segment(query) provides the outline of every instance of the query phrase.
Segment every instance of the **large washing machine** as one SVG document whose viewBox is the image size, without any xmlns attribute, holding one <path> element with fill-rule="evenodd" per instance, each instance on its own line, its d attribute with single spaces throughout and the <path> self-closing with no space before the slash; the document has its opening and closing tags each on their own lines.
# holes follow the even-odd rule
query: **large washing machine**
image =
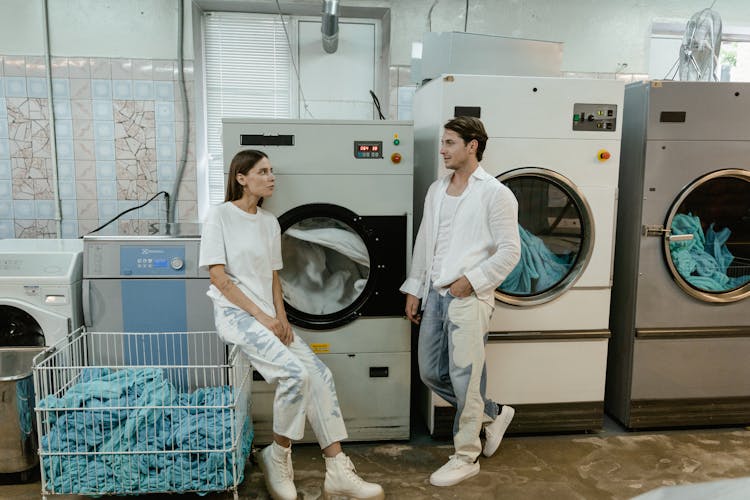
<svg viewBox="0 0 750 500">
<path fill-rule="evenodd" d="M 53 345 L 82 325 L 81 291 L 83 243 L 79 240 L 39 239 L 0 239 L 0 346 Z"/>
<path fill-rule="evenodd" d="M 521 263 L 496 291 L 496 301 L 487 348 L 487 395 L 497 402 L 513 405 L 517 413 L 509 431 L 520 432 L 598 429 L 602 426 L 613 252 L 624 84 L 617 81 L 505 76 L 445 75 L 422 86 L 415 94 L 414 111 L 416 165 L 415 170 L 415 221 L 421 220 L 422 203 L 430 182 L 447 173 L 439 155 L 442 126 L 454 116 L 467 115 L 481 118 L 490 137 L 480 165 L 508 186 L 518 199 L 522 252 Z M 433 436 L 450 436 L 455 410 L 433 393 L 425 397 L 427 424 Z"/>
<path fill-rule="evenodd" d="M 412 241 L 413 142 L 411 121 L 345 121 L 224 119 L 223 124 L 223 152 L 227 170 L 232 157 L 241 149 L 259 149 L 269 156 L 276 178 L 276 192 L 262 206 L 278 217 L 282 232 L 282 253 L 284 268 L 279 272 L 289 321 L 332 371 L 350 440 L 409 439 L 410 408 L 410 327 L 403 314 L 404 300 L 398 289 L 405 277 Z M 271 439 L 273 387 L 258 379 L 253 384 L 253 418 L 258 442 Z M 315 440 L 308 426 L 304 441 Z"/>
<path fill-rule="evenodd" d="M 608 411 L 629 428 L 641 428 L 750 423 L 750 208 L 750 83 L 727 83 L 652 81 L 629 85 L 626 89 L 615 270 L 611 317 L 612 339 L 608 369 L 606 404 Z"/>
</svg>

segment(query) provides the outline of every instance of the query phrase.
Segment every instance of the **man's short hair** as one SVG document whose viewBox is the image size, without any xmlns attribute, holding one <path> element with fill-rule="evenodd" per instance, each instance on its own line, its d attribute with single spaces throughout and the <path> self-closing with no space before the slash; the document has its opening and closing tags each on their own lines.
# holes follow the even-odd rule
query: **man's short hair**
<svg viewBox="0 0 750 500">
<path fill-rule="evenodd" d="M 482 160 L 483 154 L 488 138 L 486 131 L 482 122 L 478 118 L 467 116 L 459 116 L 452 119 L 445 124 L 443 128 L 456 132 L 467 144 L 472 140 L 476 140 L 478 144 L 476 155 L 478 161 Z"/>
</svg>

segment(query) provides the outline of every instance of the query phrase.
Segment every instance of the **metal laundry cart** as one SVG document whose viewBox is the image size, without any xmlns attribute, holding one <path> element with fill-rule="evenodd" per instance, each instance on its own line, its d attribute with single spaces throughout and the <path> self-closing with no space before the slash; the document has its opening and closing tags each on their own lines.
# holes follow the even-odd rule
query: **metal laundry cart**
<svg viewBox="0 0 750 500">
<path fill-rule="evenodd" d="M 34 358 L 34 376 L 43 498 L 51 494 L 82 494 L 86 495 L 233 491 L 235 500 L 252 442 L 252 425 L 247 410 L 249 397 L 251 368 L 247 359 L 237 347 L 227 347 L 214 332 L 154 332 L 144 333 L 94 332 L 81 329 Z"/>
</svg>

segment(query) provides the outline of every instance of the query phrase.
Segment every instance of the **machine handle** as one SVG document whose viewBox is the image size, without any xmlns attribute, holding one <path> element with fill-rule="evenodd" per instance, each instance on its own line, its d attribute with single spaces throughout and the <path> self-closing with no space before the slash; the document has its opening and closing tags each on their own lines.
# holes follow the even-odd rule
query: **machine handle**
<svg viewBox="0 0 750 500">
<path fill-rule="evenodd" d="M 92 326 L 91 320 L 90 301 L 90 280 L 82 280 L 82 300 L 83 316 L 84 324 L 87 328 Z"/>
<path fill-rule="evenodd" d="M 694 239 L 694 235 L 690 233 L 690 234 L 669 235 L 667 238 L 669 242 L 679 242 L 690 241 Z"/>
</svg>

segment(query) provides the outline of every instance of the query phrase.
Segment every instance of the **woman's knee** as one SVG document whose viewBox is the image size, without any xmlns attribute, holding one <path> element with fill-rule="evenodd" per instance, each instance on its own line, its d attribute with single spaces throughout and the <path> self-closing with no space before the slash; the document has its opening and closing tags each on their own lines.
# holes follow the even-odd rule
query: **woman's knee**
<svg viewBox="0 0 750 500">
<path fill-rule="evenodd" d="M 286 377 L 284 377 L 286 385 L 287 385 L 296 392 L 305 393 L 307 392 L 310 384 L 310 375 L 307 369 L 300 363 L 291 363 L 287 365 L 288 373 Z"/>
</svg>

